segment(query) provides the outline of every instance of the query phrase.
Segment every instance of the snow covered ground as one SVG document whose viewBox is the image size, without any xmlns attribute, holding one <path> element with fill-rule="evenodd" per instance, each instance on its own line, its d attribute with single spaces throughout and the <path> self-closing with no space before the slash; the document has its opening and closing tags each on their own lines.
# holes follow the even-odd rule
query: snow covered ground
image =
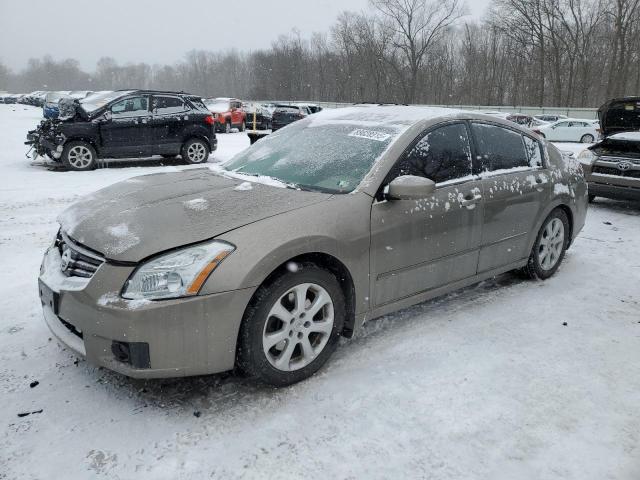
<svg viewBox="0 0 640 480">
<path fill-rule="evenodd" d="M 59 172 L 32 165 L 24 156 L 24 135 L 39 119 L 38 109 L 0 104 L 0 396 L 0 479 L 131 479 L 333 478 L 528 479 L 640 479 L 640 205 L 599 200 L 590 208 L 586 226 L 556 276 L 546 282 L 529 282 L 509 274 L 370 323 L 356 339 L 344 342 L 326 368 L 310 380 L 281 391 L 255 387 L 229 375 L 162 381 L 138 382 L 91 366 L 59 347 L 42 321 L 36 283 L 41 256 L 56 232 L 55 216 L 81 195 L 126 178 L 186 166 L 119 162 L 118 166 L 89 172 Z M 225 159 L 249 144 L 245 134 L 219 135 L 219 150 L 210 161 Z"/>
</svg>

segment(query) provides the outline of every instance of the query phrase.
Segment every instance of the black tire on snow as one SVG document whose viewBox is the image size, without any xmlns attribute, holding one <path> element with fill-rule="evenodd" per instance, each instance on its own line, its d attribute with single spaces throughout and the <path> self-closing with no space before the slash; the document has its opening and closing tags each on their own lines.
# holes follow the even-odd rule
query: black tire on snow
<svg viewBox="0 0 640 480">
<path fill-rule="evenodd" d="M 566 213 L 562 209 L 558 208 L 550 213 L 543 223 L 537 236 L 526 266 L 521 269 L 522 274 L 527 278 L 532 279 L 538 279 L 545 280 L 553 276 L 560 266 L 564 258 L 565 254 L 570 242 L 570 227 L 569 220 Z M 557 217 L 562 221 L 564 229 L 564 241 L 562 251 L 556 263 L 551 269 L 547 270 L 543 269 L 540 263 L 539 254 L 541 241 L 546 225 Z"/>
<path fill-rule="evenodd" d="M 237 352 L 237 365 L 242 372 L 257 382 L 279 387 L 286 386 L 308 378 L 318 371 L 326 362 L 335 350 L 344 324 L 346 311 L 344 295 L 335 276 L 330 272 L 310 263 L 300 264 L 297 271 L 284 273 L 269 283 L 260 287 L 256 292 L 244 315 L 240 331 Z M 264 352 L 262 342 L 264 326 L 269 312 L 273 304 L 288 290 L 301 283 L 314 283 L 324 288 L 330 294 L 334 308 L 334 325 L 327 344 L 317 357 L 310 363 L 301 369 L 287 372 L 276 369 L 269 361 Z"/>
</svg>

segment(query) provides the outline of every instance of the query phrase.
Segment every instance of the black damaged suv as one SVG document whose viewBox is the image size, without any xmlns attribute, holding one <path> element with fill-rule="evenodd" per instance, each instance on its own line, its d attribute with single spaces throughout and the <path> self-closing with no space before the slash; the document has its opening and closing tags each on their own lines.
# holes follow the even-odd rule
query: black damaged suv
<svg viewBox="0 0 640 480">
<path fill-rule="evenodd" d="M 31 145 L 37 156 L 46 156 L 72 170 L 89 170 L 96 167 L 98 158 L 140 158 L 158 155 L 169 157 L 181 155 L 185 162 L 195 164 L 207 162 L 210 152 L 215 151 L 218 145 L 214 129 L 215 120 L 200 98 L 190 94 L 142 90 L 124 90 L 91 95 L 81 100 L 67 99 L 60 102 L 60 115 L 58 119 L 45 120 L 34 130 L 28 132 L 26 145 Z"/>
</svg>

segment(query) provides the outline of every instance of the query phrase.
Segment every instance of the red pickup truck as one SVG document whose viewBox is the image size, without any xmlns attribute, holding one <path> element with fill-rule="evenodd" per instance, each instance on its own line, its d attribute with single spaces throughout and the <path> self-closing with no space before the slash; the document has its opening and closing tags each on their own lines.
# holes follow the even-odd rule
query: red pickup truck
<svg viewBox="0 0 640 480">
<path fill-rule="evenodd" d="M 246 127 L 246 114 L 242 108 L 242 103 L 240 100 L 233 98 L 219 97 L 221 98 L 212 98 L 204 100 L 205 105 L 212 113 L 215 119 L 215 127 L 217 132 L 230 133 L 232 128 L 238 128 L 242 133 Z"/>
</svg>

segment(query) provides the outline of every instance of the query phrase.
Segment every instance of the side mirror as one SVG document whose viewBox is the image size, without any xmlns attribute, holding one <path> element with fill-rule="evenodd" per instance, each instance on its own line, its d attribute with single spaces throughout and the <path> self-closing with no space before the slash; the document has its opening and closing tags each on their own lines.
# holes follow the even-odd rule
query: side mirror
<svg viewBox="0 0 640 480">
<path fill-rule="evenodd" d="M 436 184 L 430 179 L 423 177 L 408 175 L 396 177 L 390 184 L 389 183 L 387 197 L 392 200 L 416 200 L 425 198 L 430 196 L 435 192 Z"/>
</svg>

